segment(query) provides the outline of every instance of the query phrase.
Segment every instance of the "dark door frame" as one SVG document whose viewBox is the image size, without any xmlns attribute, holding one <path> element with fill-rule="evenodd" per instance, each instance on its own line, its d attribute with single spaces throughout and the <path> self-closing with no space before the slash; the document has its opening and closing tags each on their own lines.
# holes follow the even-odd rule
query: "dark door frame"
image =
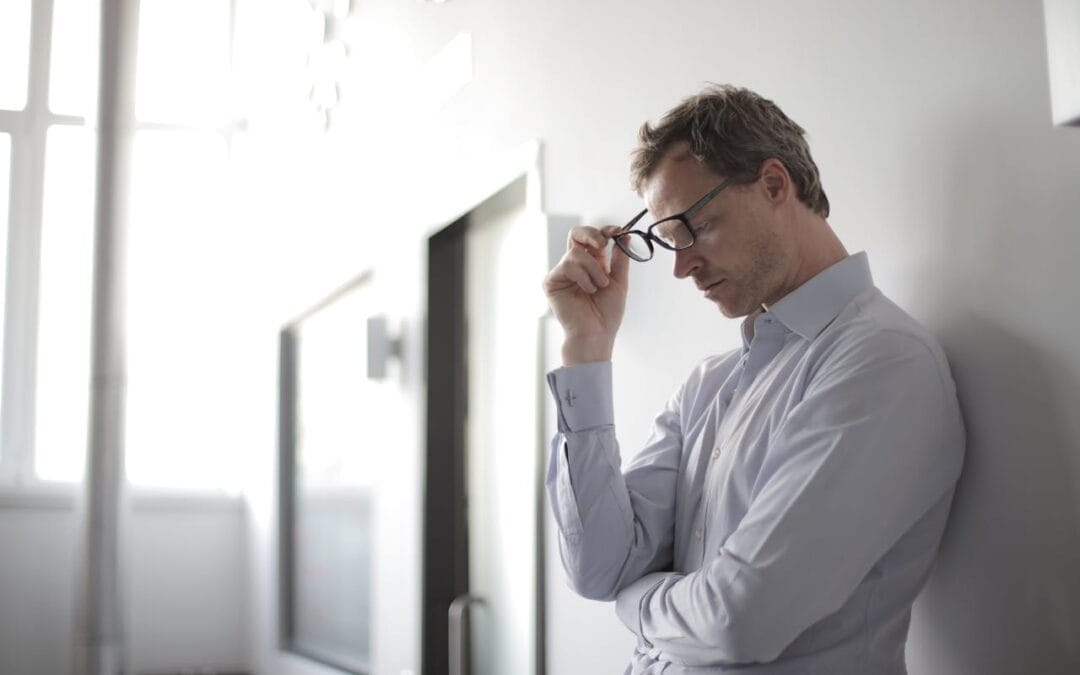
<svg viewBox="0 0 1080 675">
<path fill-rule="evenodd" d="M 426 433 L 423 501 L 421 675 L 450 675 L 449 612 L 452 601 L 469 595 L 468 499 L 466 429 L 469 393 L 468 366 L 468 327 L 466 313 L 467 232 L 470 226 L 471 211 L 428 238 L 426 327 L 425 332 Z M 546 674 L 546 564 L 544 468 L 546 452 L 537 455 L 536 480 L 534 608 L 534 642 L 535 648 L 534 675 Z M 545 447 L 546 385 L 542 378 L 537 383 L 538 448 Z M 538 339 L 537 366 L 541 373 L 545 362 L 545 318 L 537 322 Z M 464 608 L 463 627 L 468 634 L 468 610 Z M 469 644 L 464 644 L 465 662 L 469 663 Z"/>
<path fill-rule="evenodd" d="M 468 221 L 467 214 L 429 238 L 426 327 L 426 468 L 424 472 L 421 662 L 421 675 L 449 675 L 449 631 L 448 609 L 455 598 L 468 593 L 468 561 L 465 427 L 468 396 L 465 306 L 466 236 Z"/>
</svg>

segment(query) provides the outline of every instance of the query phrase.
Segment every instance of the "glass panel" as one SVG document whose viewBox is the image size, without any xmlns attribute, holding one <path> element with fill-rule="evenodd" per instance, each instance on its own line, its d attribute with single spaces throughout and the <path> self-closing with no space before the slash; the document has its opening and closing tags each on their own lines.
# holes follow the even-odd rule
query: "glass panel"
<svg viewBox="0 0 1080 675">
<path fill-rule="evenodd" d="M 49 104 L 54 113 L 90 117 L 95 111 L 98 76 L 98 54 L 100 19 L 100 0 L 54 0 L 54 6 Z"/>
<path fill-rule="evenodd" d="M 385 388 L 366 377 L 366 319 L 371 313 L 369 296 L 361 285 L 305 320 L 297 330 L 296 427 L 292 544 L 293 576 L 291 584 L 293 614 L 290 648 L 353 672 L 372 672 L 372 578 L 376 478 L 379 468 L 376 452 L 394 447 L 391 439 L 380 439 L 379 428 L 364 411 L 382 416 L 387 407 Z"/>
<path fill-rule="evenodd" d="M 195 126 L 220 125 L 227 119 L 229 96 L 228 82 L 230 67 L 230 3 L 219 0 L 143 0 L 140 7 L 138 62 L 136 84 L 136 116 L 139 121 L 176 123 Z"/>
<path fill-rule="evenodd" d="M 15 110 L 22 110 L 26 104 L 30 44 L 32 0 L 1 0 L 0 5 L 0 71 L 0 109 Z"/>
<path fill-rule="evenodd" d="M 128 384 L 126 402 L 127 476 L 136 484 L 183 488 L 236 488 L 245 469 L 241 450 L 251 444 L 251 429 L 245 425 L 252 401 L 244 379 L 252 375 L 244 366 L 251 344 L 240 341 L 244 329 L 238 321 L 248 300 L 237 295 L 238 267 L 243 261 L 243 249 L 234 243 L 236 226 L 225 213 L 227 147 L 220 135 L 209 133 L 145 131 L 137 133 L 134 144 L 127 260 Z"/>
<path fill-rule="evenodd" d="M 467 239 L 466 311 L 468 328 L 468 416 L 466 421 L 469 572 L 469 592 L 484 601 L 472 607 L 472 672 L 477 675 L 534 674 L 536 662 L 537 526 L 539 447 L 538 383 L 543 379 L 538 367 L 538 336 L 543 298 L 533 280 L 543 275 L 543 228 L 531 227 L 524 210 L 525 182 L 520 180 L 472 211 Z"/>
<path fill-rule="evenodd" d="M 90 358 L 90 317 L 93 247 L 94 133 L 83 127 L 52 126 L 47 134 L 40 270 L 35 437 L 35 463 L 38 476 L 45 480 L 78 481 L 82 475 L 86 448 Z"/>
</svg>

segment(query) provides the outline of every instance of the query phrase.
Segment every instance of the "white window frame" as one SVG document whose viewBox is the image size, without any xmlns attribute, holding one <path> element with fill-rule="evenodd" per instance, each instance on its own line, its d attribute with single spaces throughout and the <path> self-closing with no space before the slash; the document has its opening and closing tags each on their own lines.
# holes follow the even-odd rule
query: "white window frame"
<svg viewBox="0 0 1080 675">
<path fill-rule="evenodd" d="M 0 396 L 0 477 L 7 486 L 24 487 L 40 484 L 34 470 L 34 436 L 39 279 L 46 134 L 52 124 L 82 126 L 88 122 L 84 117 L 52 114 L 48 106 L 50 64 L 51 56 L 53 0 L 32 0 L 31 32 L 26 105 L 21 111 L 0 111 L 0 130 L 11 135 L 10 195 L 9 199 L 5 311 L 3 323 L 3 378 Z"/>
<path fill-rule="evenodd" d="M 83 116 L 55 114 L 49 108 L 50 73 L 54 0 L 32 0 L 26 106 L 21 110 L 0 110 L 0 132 L 10 135 L 11 149 L 6 261 L 2 326 L 2 377 L 0 381 L 0 505 L 70 505 L 78 487 L 74 483 L 47 481 L 38 477 L 35 470 L 36 372 L 37 368 L 39 283 L 47 131 L 54 125 L 88 126 L 90 120 Z M 246 129 L 246 120 L 238 118 L 215 127 L 137 122 L 135 131 L 156 130 L 221 134 L 231 152 L 234 135 Z M 135 488 L 137 492 L 167 497 L 182 494 L 220 499 L 223 492 L 201 488 L 185 490 Z M 235 66 L 237 0 L 229 0 L 230 70 Z"/>
</svg>

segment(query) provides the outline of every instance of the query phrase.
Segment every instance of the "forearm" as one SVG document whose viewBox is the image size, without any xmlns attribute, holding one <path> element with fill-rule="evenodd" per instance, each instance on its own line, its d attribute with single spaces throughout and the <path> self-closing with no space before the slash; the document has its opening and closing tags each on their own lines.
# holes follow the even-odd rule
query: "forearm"
<svg viewBox="0 0 1080 675">
<path fill-rule="evenodd" d="M 634 523 L 625 485 L 617 468 L 612 468 L 610 456 L 615 444 L 613 426 L 592 431 L 560 434 L 553 441 L 547 483 L 549 497 L 559 530 L 561 558 L 572 587 L 582 596 L 598 600 L 611 600 L 635 570 L 628 568 L 636 557 L 632 555 Z"/>
<path fill-rule="evenodd" d="M 597 363 L 575 368 L 563 368 L 549 374 L 549 383 L 558 403 L 559 433 L 553 441 L 546 483 L 549 497 L 559 530 L 562 559 L 572 585 L 582 595 L 596 599 L 612 599 L 619 589 L 657 566 L 671 563 L 674 479 L 678 453 L 677 437 L 666 432 L 656 435 L 642 453 L 667 458 L 624 475 L 614 428 L 610 387 L 611 363 Z M 669 414 L 660 416 L 667 423 Z"/>
</svg>

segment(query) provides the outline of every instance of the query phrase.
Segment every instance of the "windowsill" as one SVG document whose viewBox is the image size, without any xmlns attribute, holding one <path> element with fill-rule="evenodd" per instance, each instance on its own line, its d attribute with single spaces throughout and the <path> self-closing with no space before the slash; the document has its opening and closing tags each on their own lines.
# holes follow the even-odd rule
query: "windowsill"
<svg viewBox="0 0 1080 675">
<path fill-rule="evenodd" d="M 174 489 L 128 486 L 127 498 L 133 513 L 158 512 L 239 512 L 243 510 L 245 501 L 243 495 L 220 490 Z M 0 485 L 0 510 L 76 510 L 83 494 L 78 485 L 67 483 L 54 483 L 42 482 L 31 485 Z"/>
<path fill-rule="evenodd" d="M 10 484 L 0 485 L 0 510 L 7 509 L 36 510 L 73 510 L 77 505 L 79 494 L 74 484 L 47 483 L 42 483 L 34 485 L 22 485 Z"/>
</svg>

